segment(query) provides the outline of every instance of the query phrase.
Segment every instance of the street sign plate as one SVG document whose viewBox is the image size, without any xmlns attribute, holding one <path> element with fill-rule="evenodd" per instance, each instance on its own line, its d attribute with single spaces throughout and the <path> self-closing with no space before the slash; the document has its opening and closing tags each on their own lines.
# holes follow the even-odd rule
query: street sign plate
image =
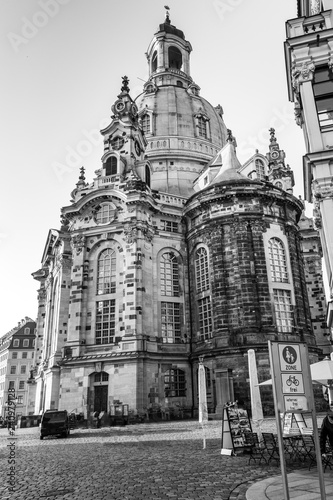
<svg viewBox="0 0 333 500">
<path fill-rule="evenodd" d="M 302 372 L 301 360 L 300 349 L 299 345 L 293 344 L 294 345 L 286 344 L 279 344 L 278 348 L 279 352 L 280 365 L 281 371 L 294 372 Z"/>
<path fill-rule="evenodd" d="M 286 373 L 281 373 L 282 383 L 282 390 L 283 394 L 304 394 L 304 390 L 303 375 L 300 373 L 292 373 L 294 374 Z"/>
<path fill-rule="evenodd" d="M 304 411 L 308 410 L 308 405 L 307 398 L 304 396 L 296 396 L 292 395 L 294 396 L 284 396 L 285 406 L 285 410 L 288 411 Z"/>
</svg>

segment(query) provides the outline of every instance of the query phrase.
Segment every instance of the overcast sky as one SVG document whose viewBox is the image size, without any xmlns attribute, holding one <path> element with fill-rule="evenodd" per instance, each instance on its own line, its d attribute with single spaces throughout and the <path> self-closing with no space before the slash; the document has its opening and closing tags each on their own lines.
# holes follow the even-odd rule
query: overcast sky
<svg viewBox="0 0 333 500">
<path fill-rule="evenodd" d="M 78 180 L 80 166 L 85 165 L 87 182 L 93 181 L 95 169 L 100 168 L 103 148 L 98 131 L 110 121 L 111 107 L 120 90 L 122 76 L 126 74 L 130 80 L 131 95 L 134 99 L 142 90 L 143 80 L 147 79 L 147 62 L 145 54 L 151 39 L 165 16 L 164 2 L 151 0 L 0 0 L 2 77 L 1 82 L 1 142 L 0 155 L 2 180 L 0 242 L 0 275 L 1 335 L 13 328 L 25 316 L 37 318 L 37 291 L 39 284 L 30 274 L 41 267 L 41 259 L 49 229 L 60 227 L 60 208 L 70 204 L 70 194 Z M 294 171 L 296 183 L 294 194 L 303 196 L 302 157 L 305 152 L 302 131 L 294 121 L 293 105 L 288 99 L 284 58 L 285 20 L 296 17 L 296 0 L 177 0 L 169 0 L 171 22 L 184 32 L 193 49 L 191 56 L 191 76 L 201 88 L 201 95 L 214 105 L 222 104 L 226 125 L 237 139 L 239 160 L 243 163 L 258 149 L 262 154 L 267 154 L 269 139 L 268 128 L 274 126 L 280 147 L 286 152 L 286 161 Z"/>
</svg>

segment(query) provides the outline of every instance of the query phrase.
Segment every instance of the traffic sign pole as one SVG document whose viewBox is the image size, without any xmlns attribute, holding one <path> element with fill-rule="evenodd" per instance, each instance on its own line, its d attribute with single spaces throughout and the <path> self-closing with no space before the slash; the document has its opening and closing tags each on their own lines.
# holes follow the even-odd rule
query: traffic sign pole
<svg viewBox="0 0 333 500">
<path fill-rule="evenodd" d="M 268 344 L 271 369 L 273 393 L 278 437 L 281 469 L 285 500 L 289 500 L 289 495 L 283 441 L 283 434 L 280 414 L 293 413 L 298 414 L 307 413 L 311 413 L 313 434 L 317 461 L 317 466 L 321 496 L 321 500 L 326 500 L 322 463 L 320 449 L 316 415 L 313 393 L 312 382 L 307 345 L 304 343 L 288 342 L 273 342 L 269 341 Z"/>
<path fill-rule="evenodd" d="M 277 429 L 278 440 L 280 461 L 280 466 L 281 470 L 283 487 L 284 495 L 285 500 L 290 500 L 287 476 L 285 459 L 283 441 L 281 421 L 281 417 L 280 416 L 281 412 L 280 403 L 281 403 L 280 398 L 278 398 L 276 381 L 277 375 L 276 370 L 274 370 L 275 363 L 273 362 L 277 354 L 274 350 L 275 345 L 270 341 L 268 341 L 269 353 L 271 370 L 272 382 L 274 404 Z"/>
</svg>

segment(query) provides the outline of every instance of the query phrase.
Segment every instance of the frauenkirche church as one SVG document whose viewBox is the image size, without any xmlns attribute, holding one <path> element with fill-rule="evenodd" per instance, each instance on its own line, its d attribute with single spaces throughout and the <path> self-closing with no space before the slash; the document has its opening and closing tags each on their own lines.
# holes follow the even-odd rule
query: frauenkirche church
<svg viewBox="0 0 333 500">
<path fill-rule="evenodd" d="M 317 360 L 326 341 L 322 331 L 313 332 L 314 319 L 309 302 L 309 275 L 299 221 L 309 229 L 302 201 L 293 195 L 293 174 L 272 128 L 266 156 L 256 151 L 243 166 L 237 158 L 235 137 L 225 124 L 222 107 L 212 105 L 202 97 L 200 88 L 190 74 L 191 45 L 181 30 L 172 25 L 168 11 L 148 47 L 149 78 L 138 98 L 131 97 L 128 78 L 123 76 L 120 92 L 112 106 L 111 124 L 100 132 L 105 140 L 100 168 L 93 173 L 82 168 L 69 205 L 61 208 L 61 228 L 49 231 L 40 269 L 32 274 L 40 285 L 38 293 L 36 392 L 35 414 L 50 408 L 77 410 L 89 418 L 94 411 L 108 411 L 115 402 L 127 403 L 134 414 L 155 405 L 165 408 L 177 406 L 189 411 L 197 410 L 197 375 L 199 359 L 203 357 L 206 372 L 209 413 L 219 416 L 226 401 L 237 399 L 249 402 L 247 350 L 255 348 L 260 381 L 270 377 L 267 340 L 299 341 L 308 343 L 310 359 Z M 264 409 L 274 408 L 269 387 L 267 399 L 263 393 Z"/>
</svg>

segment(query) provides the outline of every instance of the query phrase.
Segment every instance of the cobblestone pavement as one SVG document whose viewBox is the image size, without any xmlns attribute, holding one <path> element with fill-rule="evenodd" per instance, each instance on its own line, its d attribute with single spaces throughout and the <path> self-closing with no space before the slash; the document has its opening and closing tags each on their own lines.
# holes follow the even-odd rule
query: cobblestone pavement
<svg viewBox="0 0 333 500">
<path fill-rule="evenodd" d="M 255 481 L 280 474 L 280 469 L 274 465 L 248 465 L 248 458 L 245 454 L 233 457 L 221 455 L 221 421 L 208 422 L 206 429 L 206 449 L 203 449 L 203 435 L 198 423 L 193 421 L 172 421 L 166 422 L 97 429 L 74 429 L 68 439 L 50 438 L 39 441 L 39 428 L 19 429 L 15 431 L 15 440 L 9 438 L 7 429 L 0 429 L 0 468 L 2 479 L 0 483 L 0 499 L 5 500 L 52 500 L 159 500 L 165 499 L 188 500 L 245 500 L 246 489 Z M 14 491 L 9 491 L 7 481 L 12 476 L 15 483 Z M 272 430 L 274 420 L 265 422 L 266 430 Z M 11 448 L 14 454 L 15 466 L 9 464 Z"/>
</svg>

